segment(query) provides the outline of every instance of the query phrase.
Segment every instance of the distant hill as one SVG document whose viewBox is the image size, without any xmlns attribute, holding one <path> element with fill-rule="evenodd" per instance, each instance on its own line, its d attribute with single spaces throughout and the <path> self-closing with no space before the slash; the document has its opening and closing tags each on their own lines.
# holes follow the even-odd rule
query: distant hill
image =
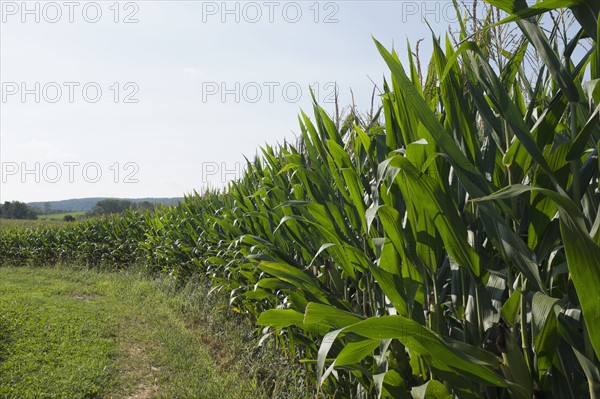
<svg viewBox="0 0 600 399">
<path fill-rule="evenodd" d="M 46 203 L 50 205 L 50 211 L 77 212 L 88 212 L 95 206 L 97 202 L 112 197 L 90 197 L 92 198 L 70 199 L 57 201 L 37 202 L 26 203 L 30 206 L 36 208 L 41 211 L 43 211 Z M 140 202 L 147 201 L 153 203 L 158 203 L 166 205 L 176 204 L 184 199 L 181 197 L 174 197 L 172 198 L 117 198 L 120 199 L 127 200 L 133 202 Z"/>
</svg>

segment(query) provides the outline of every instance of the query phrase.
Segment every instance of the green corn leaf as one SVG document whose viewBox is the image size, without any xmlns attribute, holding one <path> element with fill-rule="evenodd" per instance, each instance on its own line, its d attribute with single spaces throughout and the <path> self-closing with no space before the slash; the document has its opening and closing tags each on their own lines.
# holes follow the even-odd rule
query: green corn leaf
<svg viewBox="0 0 600 399">
<path fill-rule="evenodd" d="M 551 199 L 560 207 L 560 225 L 569 271 L 579 298 L 585 319 L 586 328 L 597 356 L 600 356 L 600 267 L 600 246 L 594 242 L 589 233 L 583 216 L 573 201 L 569 198 L 549 190 L 521 185 L 512 185 L 490 196 L 478 199 L 477 201 L 493 200 L 514 197 L 529 191 L 537 191 Z"/>
<path fill-rule="evenodd" d="M 382 340 L 387 339 L 397 339 L 413 352 L 422 355 L 431 366 L 443 372 L 453 374 L 458 377 L 466 378 L 496 386 L 505 386 L 509 385 L 493 370 L 500 364 L 488 365 L 484 367 L 480 364 L 474 364 L 445 344 L 439 336 L 412 320 L 399 316 L 385 316 L 370 318 L 340 330 L 336 330 L 336 334 L 328 337 L 335 339 L 339 333 L 354 333 L 366 338 Z M 330 341 L 324 341 L 329 345 Z"/>
<path fill-rule="evenodd" d="M 414 399 L 452 399 L 453 397 L 448 391 L 444 385 L 438 381 L 434 380 L 430 380 L 424 384 L 411 389 L 411 394 Z"/>
<path fill-rule="evenodd" d="M 406 179 L 405 196 L 413 198 L 431 216 L 436 227 L 442 237 L 445 248 L 448 252 L 459 265 L 466 268 L 476 277 L 480 275 L 479 256 L 468 243 L 466 227 L 459 217 L 455 208 L 451 207 L 437 183 L 433 178 L 422 173 L 416 169 L 412 163 L 402 156 L 395 156 L 389 159 L 388 167 L 395 167 L 401 170 L 402 176 Z"/>
<path fill-rule="evenodd" d="M 380 346 L 380 340 L 367 340 L 369 339 L 355 342 L 348 342 L 335 359 L 335 366 L 341 366 L 352 365 L 358 363 L 366 357 L 370 355 Z"/>
<path fill-rule="evenodd" d="M 509 298 L 503 305 L 501 309 L 501 317 L 510 325 L 515 325 L 516 321 L 519 314 L 521 301 L 521 291 L 517 289 L 513 291 L 513 294 Z"/>
<path fill-rule="evenodd" d="M 304 319 L 303 313 L 290 309 L 270 309 L 261 313 L 257 321 L 258 325 L 270 326 L 276 329 L 282 329 L 294 325 L 299 327 L 303 327 Z"/>
<path fill-rule="evenodd" d="M 304 324 L 309 325 L 313 324 L 324 325 L 335 328 L 341 328 L 361 321 L 363 318 L 355 314 L 335 308 L 336 307 L 311 302 L 306 306 L 304 317 Z"/>
</svg>

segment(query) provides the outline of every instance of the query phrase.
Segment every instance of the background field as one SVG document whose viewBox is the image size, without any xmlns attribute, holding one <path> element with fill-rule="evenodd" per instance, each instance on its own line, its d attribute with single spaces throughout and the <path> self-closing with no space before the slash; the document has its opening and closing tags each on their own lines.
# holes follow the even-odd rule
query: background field
<svg viewBox="0 0 600 399">
<path fill-rule="evenodd" d="M 73 218 L 77 218 L 85 215 L 85 212 L 65 212 L 61 213 L 56 213 L 45 215 L 39 215 L 37 219 L 41 220 L 62 221 L 65 216 L 69 215 L 75 217 Z"/>
</svg>

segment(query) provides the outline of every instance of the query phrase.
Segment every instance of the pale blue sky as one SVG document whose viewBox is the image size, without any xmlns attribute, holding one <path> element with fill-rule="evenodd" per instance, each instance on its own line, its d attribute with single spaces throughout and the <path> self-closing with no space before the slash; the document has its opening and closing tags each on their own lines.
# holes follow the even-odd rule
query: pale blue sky
<svg viewBox="0 0 600 399">
<path fill-rule="evenodd" d="M 297 116 L 301 109 L 312 111 L 307 85 L 317 83 L 321 102 L 332 92 L 329 82 L 338 82 L 342 105 L 350 104 L 349 88 L 353 88 L 357 104 L 364 110 L 370 105 L 371 79 L 380 84 L 387 71 L 371 39 L 372 35 L 405 57 L 407 40 L 414 45 L 419 38 L 426 38 L 422 52 L 429 59 L 430 31 L 420 18 L 425 11 L 434 30 L 442 34 L 453 21 L 452 1 L 349 1 L 251 2 L 226 2 L 228 8 L 239 7 L 240 23 L 235 22 L 236 14 L 221 15 L 223 2 L 163 1 L 119 2 L 119 23 L 114 23 L 114 1 L 97 2 L 103 14 L 97 24 L 85 21 L 82 9 L 91 2 L 79 2 L 70 24 L 67 6 L 57 1 L 63 17 L 56 23 L 47 22 L 56 17 L 56 9 L 44 2 L 27 2 L 29 8 L 40 7 L 40 23 L 34 21 L 35 15 L 23 14 L 20 2 L 2 1 L 2 21 L 0 34 L 2 95 L 1 110 L 1 157 L 3 173 L 0 201 L 38 201 L 97 196 L 135 197 L 176 196 L 210 185 L 218 187 L 236 174 L 222 169 L 234 170 L 244 155 L 252 157 L 260 146 L 294 138 L 298 130 Z M 240 82 L 240 103 L 231 93 L 222 100 L 220 93 L 209 95 L 208 89 L 234 88 Z M 21 100 L 22 83 L 35 92 L 35 82 L 40 82 L 40 104 L 31 93 Z M 97 103 L 89 103 L 83 98 L 82 87 L 88 82 L 88 100 L 94 98 L 96 85 L 103 91 Z M 123 103 L 123 96 L 134 92 L 136 87 L 140 90 L 132 96 L 138 103 Z M 138 23 L 124 24 L 121 20 L 132 11 Z M 48 102 L 56 97 L 56 85 L 61 86 L 62 98 L 55 103 Z M 94 4 L 86 7 L 88 20 L 95 16 Z M 262 89 L 262 98 L 253 104 L 257 86 Z M 259 8 L 263 15 L 257 23 L 250 23 Z M 298 8 L 303 12 L 297 23 L 291 23 Z M 69 82 L 73 82 L 73 103 L 69 102 Z M 129 172 L 138 183 L 124 183 Z M 273 23 L 269 22 L 269 4 L 273 4 Z M 302 91 L 299 101 L 293 102 L 298 86 Z M 274 88 L 272 102 L 269 98 L 269 83 Z M 322 22 L 329 14 L 336 23 Z M 95 184 L 97 168 L 103 174 Z M 113 102 L 117 87 L 121 98 Z M 332 111 L 332 105 L 324 103 L 325 108 Z M 318 22 L 313 21 L 318 7 Z M 33 170 L 24 175 L 23 168 Z M 287 94 L 281 90 L 287 84 Z"/>
</svg>

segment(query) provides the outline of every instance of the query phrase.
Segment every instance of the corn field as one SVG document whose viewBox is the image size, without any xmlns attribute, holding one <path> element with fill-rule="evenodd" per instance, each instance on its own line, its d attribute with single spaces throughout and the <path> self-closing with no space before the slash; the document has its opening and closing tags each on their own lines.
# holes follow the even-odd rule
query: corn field
<svg viewBox="0 0 600 399">
<path fill-rule="evenodd" d="M 598 156 L 600 132 L 600 53 L 598 46 L 600 3 L 594 0 L 544 1 L 528 8 L 524 1 L 487 0 L 508 16 L 502 23 L 515 23 L 521 34 L 514 51 L 503 51 L 503 65 L 491 65 L 488 43 L 493 26 L 469 36 L 465 20 L 460 18 L 461 36 L 455 46 L 449 38 L 432 38 L 433 51 L 423 77 L 411 50 L 404 66 L 397 53 L 374 41 L 391 74 L 382 84 L 381 105 L 365 117 L 353 112 L 337 121 L 315 102 L 312 115 L 300 114 L 300 142 L 261 149 L 261 154 L 247 164 L 243 177 L 224 190 L 188 196 L 180 205 L 150 213 L 129 213 L 120 217 L 92 220 L 61 228 L 11 229 L 0 232 L 0 263 L 45 263 L 78 261 L 90 265 L 143 263 L 152 270 L 182 277 L 205 273 L 216 291 L 228 293 L 232 309 L 256 321 L 264 340 L 275 340 L 282 350 L 309 370 L 317 396 L 340 398 L 600 398 L 600 170 Z M 561 46 L 555 45 L 559 29 L 543 29 L 538 22 L 543 15 L 564 6 L 576 22 L 576 33 Z M 524 56 L 533 51 L 542 62 L 533 80 L 529 79 Z"/>
</svg>

